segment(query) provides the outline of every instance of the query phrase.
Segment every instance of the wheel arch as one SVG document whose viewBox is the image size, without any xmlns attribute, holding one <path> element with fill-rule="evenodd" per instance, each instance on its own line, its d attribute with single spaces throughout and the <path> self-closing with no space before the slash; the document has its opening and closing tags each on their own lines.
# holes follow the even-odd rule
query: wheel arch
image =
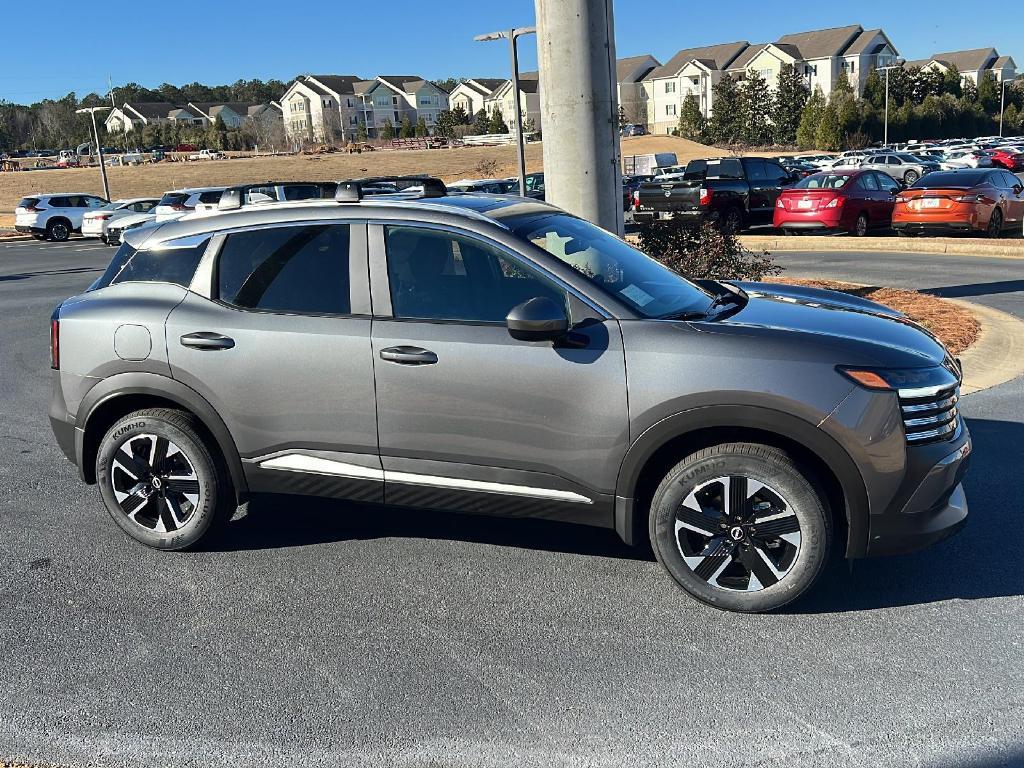
<svg viewBox="0 0 1024 768">
<path fill-rule="evenodd" d="M 89 391 L 79 408 L 78 428 L 76 432 L 76 452 L 81 477 L 86 483 L 95 484 L 95 462 L 100 442 L 109 427 L 125 415 L 144 408 L 169 407 L 187 411 L 197 418 L 205 432 L 203 436 L 213 448 L 218 449 L 230 474 L 236 500 L 241 501 L 248 492 L 248 488 L 239 454 L 229 430 L 215 410 L 200 394 L 178 381 L 158 374 L 137 372 L 116 375 L 104 380 Z"/>
<path fill-rule="evenodd" d="M 697 408 L 668 417 L 650 427 L 631 444 L 621 464 L 616 486 L 615 530 L 629 544 L 641 542 L 645 536 L 650 501 L 655 488 L 668 470 L 684 457 L 700 449 L 724 442 L 758 442 L 785 450 L 810 471 L 811 478 L 830 505 L 837 536 L 846 538 L 845 555 L 856 558 L 865 554 L 868 537 L 868 499 L 863 479 L 853 459 L 834 439 L 811 423 L 783 412 L 756 406 L 721 405 Z"/>
</svg>

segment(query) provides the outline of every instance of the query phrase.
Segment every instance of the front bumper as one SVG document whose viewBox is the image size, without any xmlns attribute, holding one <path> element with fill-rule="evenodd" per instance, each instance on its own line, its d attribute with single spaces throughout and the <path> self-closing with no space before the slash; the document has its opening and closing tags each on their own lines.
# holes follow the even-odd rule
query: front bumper
<svg viewBox="0 0 1024 768">
<path fill-rule="evenodd" d="M 908 450 L 906 477 L 892 503 L 886 511 L 870 515 L 867 556 L 898 554 L 919 550 L 954 534 L 966 524 L 968 511 L 962 480 L 967 471 L 973 444 L 966 426 L 961 422 L 960 432 L 953 441 L 913 447 Z"/>
</svg>

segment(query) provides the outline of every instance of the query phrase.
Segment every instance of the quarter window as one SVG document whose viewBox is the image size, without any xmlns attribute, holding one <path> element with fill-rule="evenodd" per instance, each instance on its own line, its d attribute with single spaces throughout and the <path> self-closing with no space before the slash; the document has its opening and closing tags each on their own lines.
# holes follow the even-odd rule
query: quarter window
<svg viewBox="0 0 1024 768">
<path fill-rule="evenodd" d="M 227 235 L 218 262 L 218 295 L 221 301 L 240 308 L 294 314 L 348 314 L 350 310 L 349 255 L 350 234 L 348 224 L 298 226 L 261 229 Z"/>
<path fill-rule="evenodd" d="M 477 240 L 442 231 L 404 227 L 386 227 L 387 263 L 393 310 L 395 318 L 473 322 L 503 322 L 511 308 L 534 297 L 543 296 L 565 305 L 566 293 L 526 265 Z"/>
<path fill-rule="evenodd" d="M 209 237 L 199 240 L 191 238 L 177 242 L 172 241 L 153 249 L 136 251 L 129 244 L 123 244 L 115 255 L 103 276 L 91 288 L 97 289 L 112 285 L 133 282 L 157 282 L 174 284 L 185 287 L 191 283 L 195 270 L 209 243 Z"/>
</svg>

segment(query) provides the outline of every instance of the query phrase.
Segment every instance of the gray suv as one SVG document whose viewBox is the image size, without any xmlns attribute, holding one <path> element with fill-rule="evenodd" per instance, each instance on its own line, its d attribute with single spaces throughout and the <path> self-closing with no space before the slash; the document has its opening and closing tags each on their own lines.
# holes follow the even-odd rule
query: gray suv
<svg viewBox="0 0 1024 768">
<path fill-rule="evenodd" d="M 107 270 L 86 292 L 63 302 L 51 316 L 53 391 L 50 417 L 57 440 L 86 483 L 96 483 L 111 517 L 129 536 L 153 548 L 175 550 L 195 545 L 252 493 L 270 492 L 328 496 L 361 502 L 508 516 L 534 516 L 614 529 L 627 544 L 648 539 L 665 570 L 693 597 L 720 608 L 750 612 L 774 609 L 800 596 L 819 578 L 831 554 L 852 558 L 909 551 L 948 536 L 967 520 L 962 482 L 972 444 L 958 412 L 959 366 L 932 335 L 897 313 L 859 298 L 808 288 L 740 282 L 688 281 L 607 232 L 542 202 L 502 195 L 447 195 L 439 182 L 363 199 L 359 182 L 339 185 L 336 199 L 252 206 L 130 231 Z"/>
</svg>

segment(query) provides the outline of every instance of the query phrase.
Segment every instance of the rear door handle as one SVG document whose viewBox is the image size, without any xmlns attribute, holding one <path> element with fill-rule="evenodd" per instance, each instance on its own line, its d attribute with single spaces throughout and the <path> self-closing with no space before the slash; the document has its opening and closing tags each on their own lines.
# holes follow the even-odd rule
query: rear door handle
<svg viewBox="0 0 1024 768">
<path fill-rule="evenodd" d="M 184 346 L 204 350 L 211 350 L 230 349 L 234 347 L 235 343 L 232 338 L 213 332 L 196 332 L 180 336 L 180 343 Z"/>
<path fill-rule="evenodd" d="M 424 365 L 435 364 L 439 361 L 436 354 L 428 350 L 422 348 L 411 346 L 396 346 L 383 349 L 379 352 L 381 359 L 388 361 L 406 365 Z"/>
</svg>

